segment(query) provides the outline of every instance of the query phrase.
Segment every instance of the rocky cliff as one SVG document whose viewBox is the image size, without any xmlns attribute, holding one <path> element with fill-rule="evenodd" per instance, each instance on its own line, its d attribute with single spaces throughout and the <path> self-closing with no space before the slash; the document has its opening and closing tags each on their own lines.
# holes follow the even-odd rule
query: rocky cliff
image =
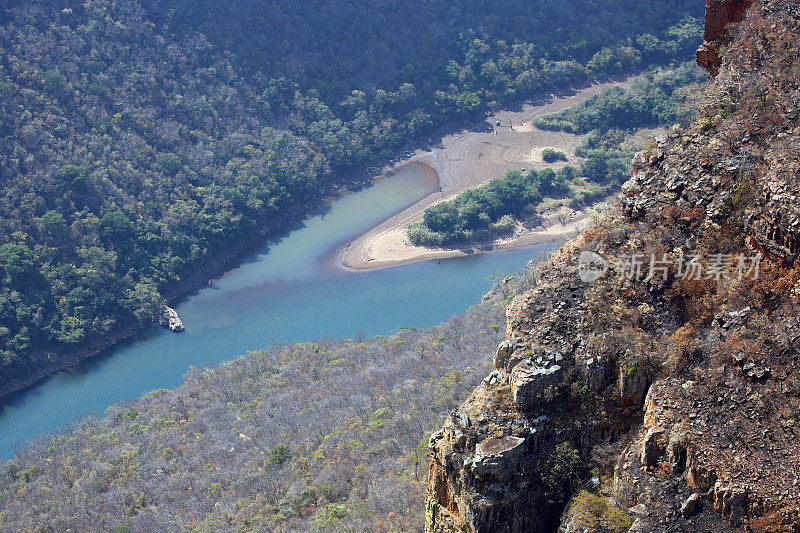
<svg viewBox="0 0 800 533">
<path fill-rule="evenodd" d="M 713 76 L 717 75 L 722 62 L 720 55 L 720 49 L 728 43 L 729 30 L 732 25 L 743 21 L 749 7 L 753 4 L 753 0 L 707 0 L 706 13 L 706 21 L 704 35 L 704 42 L 697 52 L 697 62 Z"/>
<path fill-rule="evenodd" d="M 798 412 L 800 404 L 800 320 L 798 316 L 800 233 L 800 123 L 800 58 L 797 52 L 800 10 L 791 0 L 733 1 L 709 0 L 705 49 L 715 53 L 713 62 L 699 52 L 698 59 L 716 77 L 703 96 L 696 122 L 686 130 L 675 127 L 634 159 L 634 175 L 601 224 L 566 245 L 541 269 L 538 287 L 514 301 L 507 311 L 507 339 L 498 347 L 494 370 L 431 438 L 426 530 L 432 532 L 617 531 L 800 531 L 800 470 Z"/>
</svg>

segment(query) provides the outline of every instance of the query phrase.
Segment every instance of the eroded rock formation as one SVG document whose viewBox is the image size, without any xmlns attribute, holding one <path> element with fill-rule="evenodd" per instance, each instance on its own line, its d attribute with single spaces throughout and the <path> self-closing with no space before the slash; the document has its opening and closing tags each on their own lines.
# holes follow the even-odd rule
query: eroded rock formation
<svg viewBox="0 0 800 533">
<path fill-rule="evenodd" d="M 704 37 L 704 42 L 697 51 L 697 63 L 704 68 L 713 76 L 717 76 L 722 62 L 719 54 L 721 47 L 725 45 L 730 30 L 728 25 L 738 23 L 744 20 L 748 8 L 753 4 L 753 0 L 707 0 L 706 11 L 706 19 Z"/>
<path fill-rule="evenodd" d="M 498 347 L 494 370 L 432 438 L 426 529 L 432 532 L 496 532 L 555 531 L 568 504 L 562 530 L 573 532 L 586 512 L 575 492 L 600 488 L 611 495 L 619 527 L 637 531 L 800 531 L 800 367 L 800 269 L 796 262 L 800 248 L 800 92 L 797 5 L 787 0 L 711 2 L 707 35 L 718 43 L 730 23 L 741 22 L 695 121 L 687 130 L 675 128 L 634 159 L 634 175 L 601 225 L 566 245 L 540 268 L 540 283 L 533 291 L 516 299 L 508 309 L 507 339 Z M 608 262 L 608 272 L 594 281 L 578 262 L 587 252 Z M 667 264 L 661 277 L 654 265 Z"/>
</svg>

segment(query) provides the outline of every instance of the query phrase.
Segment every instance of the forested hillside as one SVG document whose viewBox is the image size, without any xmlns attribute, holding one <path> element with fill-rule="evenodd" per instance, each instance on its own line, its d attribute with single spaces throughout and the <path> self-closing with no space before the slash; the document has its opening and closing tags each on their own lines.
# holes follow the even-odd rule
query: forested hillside
<svg viewBox="0 0 800 533">
<path fill-rule="evenodd" d="M 89 0 L 83 2 L 5 1 L 0 11 L 0 379 L 7 383 L 119 328 L 133 328 L 151 321 L 174 286 L 233 243 L 266 226 L 274 226 L 320 200 L 345 171 L 388 157 L 404 143 L 455 117 L 465 117 L 484 108 L 686 56 L 699 42 L 700 5 L 690 0 L 675 0 L 652 5 L 631 0 L 599 5 L 590 1 L 513 2 L 507 6 L 478 0 L 447 4 L 426 1 L 398 2 L 152 2 Z"/>
</svg>

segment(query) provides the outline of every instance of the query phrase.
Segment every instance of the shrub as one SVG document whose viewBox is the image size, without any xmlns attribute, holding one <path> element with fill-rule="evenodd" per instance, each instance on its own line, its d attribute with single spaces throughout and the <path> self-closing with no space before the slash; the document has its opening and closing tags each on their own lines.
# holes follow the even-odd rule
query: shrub
<svg viewBox="0 0 800 533">
<path fill-rule="evenodd" d="M 548 461 L 542 474 L 542 480 L 545 486 L 545 494 L 552 503 L 565 502 L 571 497 L 575 490 L 579 489 L 588 472 L 587 466 L 582 460 L 578 451 L 569 443 L 565 442 L 556 446 L 549 456 Z"/>
<path fill-rule="evenodd" d="M 175 176 L 182 168 L 182 163 L 179 157 L 172 153 L 159 153 L 156 157 L 156 162 L 161 171 L 165 174 L 171 176 Z"/>
<path fill-rule="evenodd" d="M 69 232 L 63 216 L 59 212 L 51 210 L 45 213 L 40 219 L 40 223 L 43 234 L 52 242 L 57 242 L 62 241 L 67 238 Z"/>
<path fill-rule="evenodd" d="M 454 199 L 437 204 L 426 209 L 421 223 L 409 225 L 407 235 L 412 244 L 424 246 L 441 246 L 463 241 L 475 241 L 506 232 L 513 228 L 516 218 L 522 214 L 526 208 L 538 205 L 542 200 L 540 189 L 543 185 L 549 190 L 563 189 L 565 185 L 551 169 L 539 173 L 533 170 L 524 175 L 517 171 L 509 171 L 501 178 L 492 180 L 489 184 L 462 192 Z"/>
<path fill-rule="evenodd" d="M 567 156 L 563 152 L 548 148 L 543 150 L 542 154 L 544 162 L 550 163 L 554 163 L 558 161 L 566 161 L 568 160 Z"/>
<path fill-rule="evenodd" d="M 90 93 L 100 97 L 105 97 L 108 93 L 108 89 L 103 85 L 97 82 L 89 83 L 88 89 Z"/>
<path fill-rule="evenodd" d="M 629 530 L 632 524 L 630 517 L 622 510 L 614 506 L 610 498 L 595 495 L 583 489 L 573 500 L 568 513 L 569 517 L 577 528 L 588 533 L 623 533 Z"/>
<path fill-rule="evenodd" d="M 66 78 L 62 74 L 55 70 L 47 70 L 43 75 L 45 89 L 50 92 L 55 92 L 59 91 L 63 88 L 66 83 Z"/>
<path fill-rule="evenodd" d="M 123 212 L 119 210 L 107 212 L 101 219 L 101 230 L 104 237 L 109 241 L 115 241 L 118 243 L 125 243 L 133 235 L 134 231 L 133 223 L 129 220 Z"/>
<path fill-rule="evenodd" d="M 280 465 L 284 463 L 290 459 L 292 455 L 290 449 L 287 445 L 283 444 L 279 444 L 269 452 L 267 464 L 269 466 L 276 465 Z"/>
</svg>

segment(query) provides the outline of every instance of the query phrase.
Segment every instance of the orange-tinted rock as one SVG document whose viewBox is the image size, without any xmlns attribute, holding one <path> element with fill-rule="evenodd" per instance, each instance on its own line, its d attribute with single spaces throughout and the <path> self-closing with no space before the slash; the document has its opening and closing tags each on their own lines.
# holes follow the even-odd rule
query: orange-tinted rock
<svg viewBox="0 0 800 533">
<path fill-rule="evenodd" d="M 715 77 L 718 73 L 722 62 L 719 53 L 719 49 L 724 43 L 729 31 L 729 25 L 743 21 L 746 15 L 747 9 L 753 4 L 753 0 L 708 0 L 706 8 L 706 20 L 704 36 L 705 41 L 697 51 L 697 63 Z"/>
</svg>

